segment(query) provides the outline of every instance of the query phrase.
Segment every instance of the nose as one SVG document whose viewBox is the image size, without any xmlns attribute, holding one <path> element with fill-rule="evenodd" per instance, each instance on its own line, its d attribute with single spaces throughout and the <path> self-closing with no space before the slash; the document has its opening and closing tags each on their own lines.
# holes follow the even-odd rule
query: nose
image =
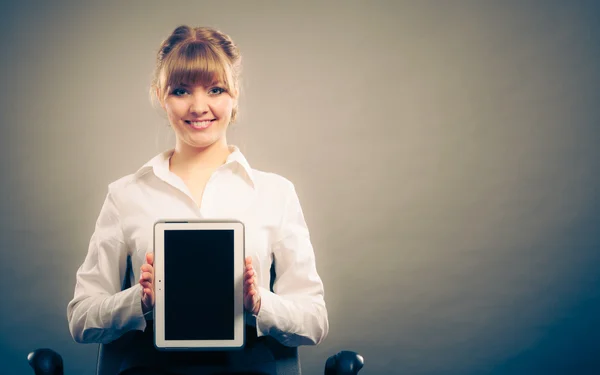
<svg viewBox="0 0 600 375">
<path fill-rule="evenodd" d="M 194 93 L 192 96 L 192 101 L 190 107 L 190 113 L 194 114 L 195 115 L 200 115 L 208 112 L 209 110 L 208 99 L 205 95 L 198 93 Z"/>
</svg>

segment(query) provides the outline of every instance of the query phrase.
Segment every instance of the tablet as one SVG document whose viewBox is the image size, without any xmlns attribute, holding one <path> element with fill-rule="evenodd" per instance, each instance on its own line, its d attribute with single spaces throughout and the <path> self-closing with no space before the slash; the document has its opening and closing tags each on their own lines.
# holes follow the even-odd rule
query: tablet
<svg viewBox="0 0 600 375">
<path fill-rule="evenodd" d="M 221 350 L 242 348 L 244 343 L 243 271 L 244 267 L 244 224 L 238 221 L 170 221 L 165 220 L 156 222 L 154 228 L 154 257 L 155 291 L 154 326 L 156 348 L 164 350 Z"/>
</svg>

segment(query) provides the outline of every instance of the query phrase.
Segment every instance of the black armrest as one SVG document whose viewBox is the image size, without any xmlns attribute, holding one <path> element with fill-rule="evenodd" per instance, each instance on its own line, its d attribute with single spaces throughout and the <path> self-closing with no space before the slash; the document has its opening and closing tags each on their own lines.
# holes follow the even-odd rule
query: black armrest
<svg viewBox="0 0 600 375">
<path fill-rule="evenodd" d="M 360 355 L 354 352 L 350 351 L 341 351 L 335 355 L 328 358 L 326 362 L 325 371 L 325 375 L 354 375 L 358 373 L 364 365 L 364 358 Z"/>
<path fill-rule="evenodd" d="M 42 348 L 30 353 L 27 357 L 30 366 L 34 369 L 35 375 L 63 375 L 63 363 L 62 358 L 59 354 L 54 351 L 50 349 Z"/>
</svg>

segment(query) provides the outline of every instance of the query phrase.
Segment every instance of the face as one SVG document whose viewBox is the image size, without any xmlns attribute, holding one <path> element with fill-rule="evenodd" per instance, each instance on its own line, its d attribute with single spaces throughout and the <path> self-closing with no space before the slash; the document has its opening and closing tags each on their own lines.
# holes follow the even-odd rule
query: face
<svg viewBox="0 0 600 375">
<path fill-rule="evenodd" d="M 190 147 L 198 149 L 203 149 L 219 143 L 226 145 L 226 131 L 231 118 L 232 111 L 235 101 L 222 85 L 217 85 L 206 87 L 200 85 L 192 86 L 182 85 L 169 88 L 162 105 L 168 115 L 169 121 L 175 132 L 176 136 L 177 148 Z"/>
</svg>

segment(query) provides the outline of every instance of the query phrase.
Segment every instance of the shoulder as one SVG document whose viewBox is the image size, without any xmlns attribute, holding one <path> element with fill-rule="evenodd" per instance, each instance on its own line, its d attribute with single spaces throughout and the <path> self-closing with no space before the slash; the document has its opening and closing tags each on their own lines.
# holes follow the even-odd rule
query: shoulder
<svg viewBox="0 0 600 375">
<path fill-rule="evenodd" d="M 294 184 L 290 179 L 275 173 L 253 170 L 256 191 L 258 199 L 265 210 L 271 209 L 278 213 L 285 216 L 285 212 L 290 209 L 296 209 L 301 203 Z"/>
<path fill-rule="evenodd" d="M 155 166 L 161 166 L 165 160 L 168 160 L 168 153 L 171 151 L 166 151 L 155 156 L 143 165 L 135 172 L 121 177 L 109 183 L 108 188 L 109 194 L 115 194 L 117 195 L 125 193 L 137 188 L 148 178 Z"/>
<path fill-rule="evenodd" d="M 151 169 L 141 169 L 136 172 L 121 177 L 113 181 L 108 184 L 108 194 L 115 198 L 127 199 L 140 193 L 142 187 L 150 174 Z"/>
<path fill-rule="evenodd" d="M 108 188 L 110 192 L 117 192 L 121 190 L 125 189 L 130 185 L 137 179 L 136 175 L 132 173 L 122 177 L 116 180 L 109 183 Z"/>
<path fill-rule="evenodd" d="M 256 169 L 252 169 L 253 178 L 256 186 L 257 190 L 279 195 L 288 195 L 292 193 L 295 194 L 295 187 L 292 181 L 291 181 L 285 177 L 275 173 L 262 171 Z"/>
</svg>

